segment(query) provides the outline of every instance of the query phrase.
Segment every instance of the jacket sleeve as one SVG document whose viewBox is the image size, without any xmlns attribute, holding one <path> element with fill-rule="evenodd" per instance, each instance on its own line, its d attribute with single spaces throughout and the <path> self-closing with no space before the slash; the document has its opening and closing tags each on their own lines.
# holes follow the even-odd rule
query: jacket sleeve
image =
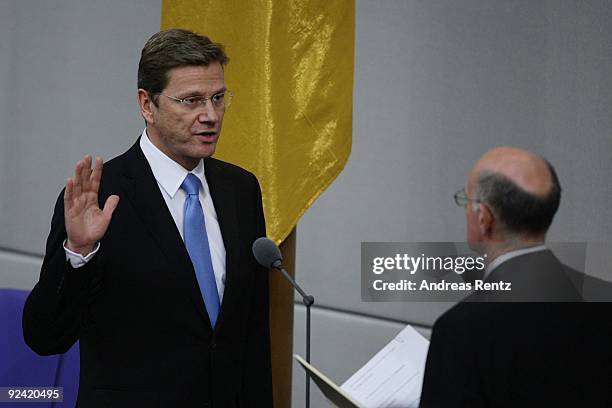
<svg viewBox="0 0 612 408">
<path fill-rule="evenodd" d="M 39 280 L 29 295 L 25 304 L 22 321 L 24 338 L 29 347 L 40 355 L 47 355 L 64 353 L 73 345 L 78 338 L 80 329 L 84 324 L 96 268 L 98 253 L 85 265 L 77 269 L 72 268 L 66 260 L 63 243 L 66 238 L 62 190 L 55 206 L 51 224 L 51 230 L 47 240 L 46 251 L 41 270 Z"/>
<path fill-rule="evenodd" d="M 427 357 L 420 403 L 420 408 L 476 408 L 488 406 L 481 389 L 476 360 L 479 344 L 474 343 L 474 333 L 471 333 L 470 325 L 464 323 L 463 315 L 452 309 L 437 320 L 432 330 L 431 340 Z"/>
</svg>

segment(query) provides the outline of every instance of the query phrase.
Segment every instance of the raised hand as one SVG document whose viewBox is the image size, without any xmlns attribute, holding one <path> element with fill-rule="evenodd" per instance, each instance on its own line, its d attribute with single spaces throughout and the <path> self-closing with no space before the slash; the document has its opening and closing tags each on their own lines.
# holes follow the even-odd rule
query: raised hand
<svg viewBox="0 0 612 408">
<path fill-rule="evenodd" d="M 83 160 L 77 162 L 73 178 L 67 179 L 64 197 L 64 214 L 67 237 L 66 247 L 74 252 L 84 255 L 89 254 L 104 235 L 108 227 L 113 213 L 119 202 L 119 196 L 113 194 L 107 198 L 103 209 L 99 209 L 98 194 L 102 172 L 103 162 L 101 158 L 97 156 L 93 170 L 91 169 L 92 159 L 91 155 L 86 155 Z"/>
</svg>

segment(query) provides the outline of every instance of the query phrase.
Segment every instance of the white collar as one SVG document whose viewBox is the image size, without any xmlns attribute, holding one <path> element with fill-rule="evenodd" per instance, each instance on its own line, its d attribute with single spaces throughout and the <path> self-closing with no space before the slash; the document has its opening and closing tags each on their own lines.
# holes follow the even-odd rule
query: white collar
<svg viewBox="0 0 612 408">
<path fill-rule="evenodd" d="M 539 245 L 515 250 L 507 252 L 497 257 L 490 263 L 488 265 L 485 271 L 484 278 L 488 277 L 494 270 L 502 264 L 516 257 L 536 252 L 547 250 L 547 247 L 543 244 Z"/>
<path fill-rule="evenodd" d="M 201 159 L 197 166 L 193 170 L 189 172 L 181 165 L 169 157 L 155 146 L 150 140 L 145 129 L 142 133 L 140 140 L 140 147 L 148 162 L 155 178 L 160 185 L 171 198 L 176 194 L 188 173 L 192 173 L 198 177 L 204 186 L 205 184 L 205 175 L 203 159 Z"/>
</svg>

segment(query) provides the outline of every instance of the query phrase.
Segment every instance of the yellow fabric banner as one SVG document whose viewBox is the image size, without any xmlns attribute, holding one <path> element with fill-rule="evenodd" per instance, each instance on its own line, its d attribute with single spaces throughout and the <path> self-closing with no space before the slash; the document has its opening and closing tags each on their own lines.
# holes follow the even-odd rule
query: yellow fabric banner
<svg viewBox="0 0 612 408">
<path fill-rule="evenodd" d="M 235 94 L 231 107 L 226 112 L 223 129 L 215 157 L 238 165 L 255 173 L 261 182 L 268 236 L 279 244 L 289 234 L 303 213 L 340 172 L 346 163 L 351 150 L 355 7 L 354 0 L 162 0 L 161 28 L 185 28 L 209 36 L 213 41 L 223 43 L 230 60 L 225 70 L 227 87 Z"/>
</svg>

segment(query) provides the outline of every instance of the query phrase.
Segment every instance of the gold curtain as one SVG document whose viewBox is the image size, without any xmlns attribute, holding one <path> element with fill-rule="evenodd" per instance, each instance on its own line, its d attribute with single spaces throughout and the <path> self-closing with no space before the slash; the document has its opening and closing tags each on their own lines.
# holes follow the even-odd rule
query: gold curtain
<svg viewBox="0 0 612 408">
<path fill-rule="evenodd" d="M 346 163 L 351 150 L 354 43 L 354 0 L 162 0 L 161 28 L 185 28 L 209 36 L 213 41 L 224 43 L 230 62 L 225 70 L 227 87 L 235 93 L 233 104 L 226 113 L 222 133 L 215 157 L 238 165 L 255 173 L 261 183 L 268 236 L 279 244 L 289 234 L 302 214 L 340 172 Z"/>
</svg>

